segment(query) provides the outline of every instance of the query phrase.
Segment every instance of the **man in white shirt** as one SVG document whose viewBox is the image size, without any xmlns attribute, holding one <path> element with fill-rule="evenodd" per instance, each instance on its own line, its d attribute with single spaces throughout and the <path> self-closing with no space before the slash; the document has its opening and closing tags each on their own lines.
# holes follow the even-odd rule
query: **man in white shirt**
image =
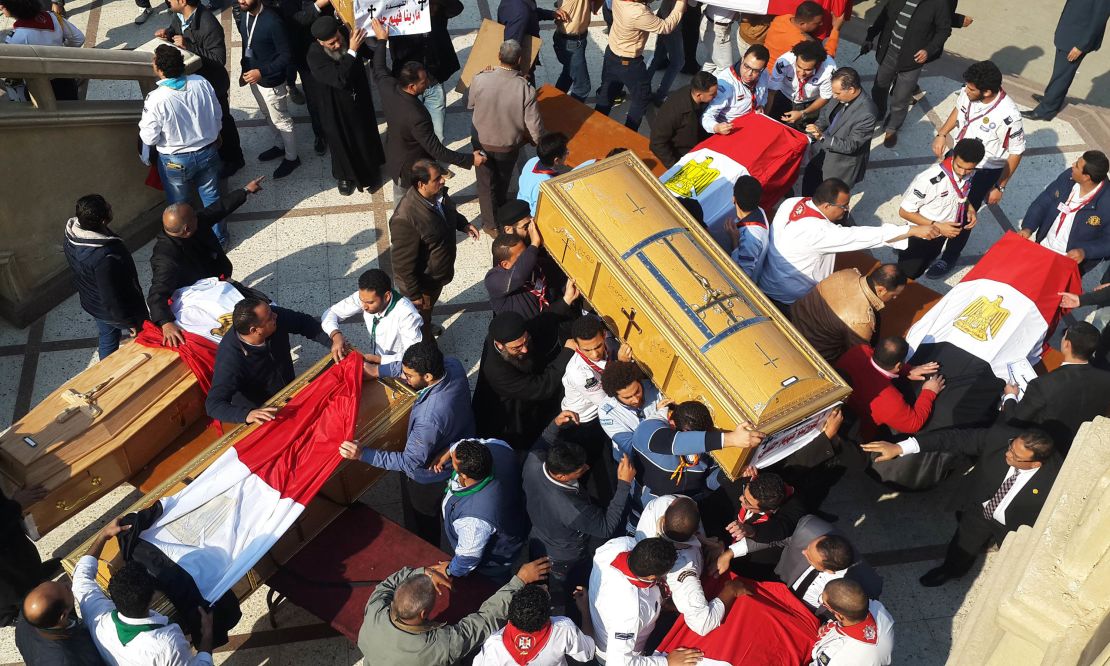
<svg viewBox="0 0 1110 666">
<path fill-rule="evenodd" d="M 748 48 L 742 59 L 729 68 L 717 72 L 718 82 L 717 94 L 702 113 L 702 126 L 705 131 L 714 134 L 726 135 L 731 133 L 733 120 L 748 113 L 762 111 L 767 101 L 769 79 L 766 71 L 770 54 L 763 45 L 757 44 Z"/>
<path fill-rule="evenodd" d="M 976 165 L 983 159 L 985 152 L 981 140 L 966 137 L 957 143 L 951 153 L 940 162 L 927 168 L 917 175 L 904 193 L 899 210 L 899 217 L 913 225 L 934 226 L 939 232 L 938 237 L 930 240 L 910 239 L 905 250 L 899 252 L 898 266 L 910 279 L 918 279 L 939 255 L 946 240 L 974 227 L 977 222 L 977 210 L 967 203 Z"/>
<path fill-rule="evenodd" d="M 955 106 L 933 140 L 932 150 L 938 158 L 943 157 L 947 149 L 948 135 L 955 129 L 957 143 L 964 138 L 977 138 L 984 144 L 985 156 L 977 166 L 968 195 L 968 205 L 978 210 L 985 199 L 989 205 L 997 205 L 1001 200 L 1006 187 L 1020 164 L 1026 145 L 1021 115 L 1015 103 L 1002 88 L 1002 74 L 992 61 L 980 61 L 968 67 L 963 76 L 965 85 L 958 95 Z M 954 267 L 970 233 L 965 229 L 961 234 L 947 241 L 945 249 L 941 256 L 926 273 L 927 277 L 936 279 L 948 274 Z"/>
<path fill-rule="evenodd" d="M 839 579 L 828 583 L 821 595 L 821 604 L 830 609 L 834 616 L 819 632 L 817 641 L 812 650 L 812 660 L 809 666 L 886 666 L 892 663 L 892 653 L 894 645 L 893 618 L 879 601 L 869 599 L 861 586 L 853 580 Z"/>
<path fill-rule="evenodd" d="M 703 63 L 702 70 L 715 75 L 728 70 L 737 59 L 738 51 L 736 41 L 732 38 L 734 24 L 740 19 L 740 12 L 722 8 L 714 5 L 704 4 L 702 8 L 701 36 L 695 52 L 698 61 Z"/>
<path fill-rule="evenodd" d="M 644 507 L 636 527 L 635 538 L 638 542 L 648 538 L 660 537 L 672 543 L 676 551 L 676 562 L 666 574 L 665 580 L 676 608 L 692 631 L 703 636 L 720 626 L 729 608 L 736 598 L 746 592 L 744 584 L 736 578 L 725 583 L 718 596 L 711 601 L 706 598 L 701 580 L 704 570 L 703 543 L 705 536 L 697 504 L 689 497 L 678 495 L 663 495 L 652 500 Z M 714 561 L 717 553 L 711 551 Z"/>
<path fill-rule="evenodd" d="M 837 65 L 831 56 L 827 55 L 823 45 L 817 41 L 803 41 L 794 46 L 792 50 L 779 57 L 770 72 L 767 105 L 769 115 L 800 130 L 808 123 L 814 122 L 821 109 L 833 98 L 831 80 Z"/>
<path fill-rule="evenodd" d="M 1068 256 L 1078 263 L 1081 274 L 1086 274 L 1110 254 L 1110 225 L 1101 223 L 1110 212 L 1110 188 L 1106 187 L 1107 175 L 1110 170 L 1110 161 L 1104 153 L 1096 149 L 1084 152 L 1069 168 L 1058 175 L 1033 201 L 1022 220 L 1020 234 L 1027 238 L 1033 238 L 1041 245 L 1059 254 Z"/>
<path fill-rule="evenodd" d="M 922 576 L 919 582 L 926 587 L 935 587 L 966 574 L 980 554 L 992 543 L 1000 543 L 1009 532 L 1034 523 L 1062 465 L 1062 459 L 1051 437 L 1043 431 L 1034 428 L 1020 429 L 1004 424 L 997 424 L 989 428 L 942 430 L 907 439 L 897 444 L 881 441 L 862 444 L 862 450 L 878 454 L 876 462 L 925 451 L 943 451 L 963 454 L 976 459 L 974 470 L 963 478 L 962 485 L 952 496 L 948 508 L 957 512 L 957 530 L 949 544 L 943 563 Z"/>
<path fill-rule="evenodd" d="M 939 232 L 932 227 L 885 224 L 878 226 L 843 226 L 838 223 L 849 214 L 850 193 L 847 184 L 838 179 L 828 179 L 818 186 L 812 198 L 792 198 L 784 201 L 772 222 L 769 249 L 757 283 L 766 295 L 781 305 L 789 305 L 806 294 L 818 283 L 831 275 L 834 269 L 836 253 L 895 244 L 908 237 L 933 238 Z"/>
<path fill-rule="evenodd" d="M 582 619 L 584 631 L 578 628 L 570 618 L 563 616 L 550 616 L 551 599 L 547 591 L 539 585 L 529 584 L 514 593 L 509 604 L 506 625 L 486 639 L 479 654 L 473 660 L 473 666 L 566 666 L 568 656 L 576 662 L 591 662 L 595 652 L 595 643 L 589 636 L 592 632 L 587 597 L 579 587 L 574 596 Z"/>
<path fill-rule="evenodd" d="M 637 542 L 631 537 L 617 537 L 600 546 L 595 553 L 589 584 L 590 613 L 599 660 L 607 666 L 670 666 L 696 663 L 702 654 L 698 650 L 678 649 L 666 656 L 646 656 L 642 653 L 660 615 L 663 597 L 660 587 L 677 559 L 674 544 L 662 538 L 648 538 Z"/>
<path fill-rule="evenodd" d="M 612 441 L 612 453 L 615 461 L 625 456 L 632 456 L 632 444 L 634 431 L 641 422 L 650 418 L 666 418 L 666 408 L 670 403 L 646 376 L 635 362 L 614 361 L 608 364 L 602 374 L 602 388 L 607 397 L 598 409 L 598 417 L 602 428 Z"/>
<path fill-rule="evenodd" d="M 79 559 L 73 573 L 72 590 L 77 605 L 99 651 L 106 662 L 120 666 L 195 666 L 212 664 L 212 614 L 200 607 L 201 629 L 198 654 L 193 655 L 191 646 L 178 625 L 170 622 L 166 617 L 148 609 L 154 594 L 155 580 L 140 563 L 132 561 L 115 570 L 108 585 L 110 598 L 103 593 L 96 580 L 99 558 L 107 541 L 130 527 L 121 526 L 118 517 L 102 529 L 94 539 L 87 554 Z"/>
<path fill-rule="evenodd" d="M 361 312 L 370 337 L 369 351 L 363 355 L 367 362 L 365 367 L 371 376 L 394 377 L 401 375 L 401 359 L 406 350 L 414 344 L 421 341 L 423 321 L 419 312 L 409 300 L 393 289 L 389 276 L 381 269 L 370 269 L 361 274 L 358 281 L 358 291 L 328 308 L 322 315 L 321 326 L 325 334 L 332 338 L 331 353 L 336 363 L 340 362 L 351 348 L 338 326 L 341 321 L 354 317 Z"/>
<path fill-rule="evenodd" d="M 154 89 L 145 97 L 138 135 L 145 147 L 154 147 L 158 150 L 159 172 L 165 191 L 168 205 L 188 201 L 195 187 L 204 206 L 208 207 L 220 199 L 219 181 L 221 165 L 217 145 L 222 125 L 222 113 L 218 98 L 211 84 L 200 75 L 186 74 L 183 53 L 174 46 L 163 44 L 156 48 L 152 66 L 159 79 Z M 219 241 L 225 246 L 227 241 L 226 226 L 222 223 L 213 227 Z M 148 150 L 144 148 L 144 162 L 149 165 Z"/>
</svg>

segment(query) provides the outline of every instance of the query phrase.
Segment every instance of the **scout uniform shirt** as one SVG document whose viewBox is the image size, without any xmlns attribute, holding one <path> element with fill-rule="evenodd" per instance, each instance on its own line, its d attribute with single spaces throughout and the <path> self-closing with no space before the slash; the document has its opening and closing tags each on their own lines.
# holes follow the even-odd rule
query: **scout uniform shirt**
<svg viewBox="0 0 1110 666">
<path fill-rule="evenodd" d="M 966 202 L 969 191 L 973 173 L 968 173 L 966 177 L 960 178 L 951 167 L 953 157 L 948 157 L 939 164 L 931 166 L 917 175 L 904 193 L 900 207 L 908 212 L 920 214 L 929 220 L 939 223 L 966 223 Z"/>
<path fill-rule="evenodd" d="M 606 398 L 598 409 L 598 415 L 601 427 L 612 441 L 614 459 L 619 461 L 623 455 L 633 455 L 633 434 L 641 422 L 650 418 L 666 418 L 667 413 L 658 406 L 665 398 L 648 378 L 640 379 L 644 398 L 643 408 L 637 409 L 621 403 L 615 396 Z"/>
<path fill-rule="evenodd" d="M 845 628 L 832 619 L 819 631 L 818 639 L 812 650 L 812 660 L 809 666 L 886 666 L 890 664 L 894 640 L 893 635 L 894 619 L 878 600 L 871 600 L 869 604 L 869 616 L 862 622 Z"/>
<path fill-rule="evenodd" d="M 831 77 L 836 68 L 836 64 L 832 57 L 828 57 L 818 66 L 810 77 L 803 79 L 797 76 L 795 69 L 796 57 L 793 52 L 788 52 L 777 59 L 769 78 L 769 88 L 778 91 L 789 98 L 793 105 L 809 104 L 819 97 L 827 100 L 832 98 Z"/>
<path fill-rule="evenodd" d="M 568 617 L 554 616 L 543 629 L 533 633 L 522 632 L 509 623 L 486 639 L 479 654 L 473 659 L 472 666 L 517 666 L 524 664 L 531 666 L 565 666 L 567 655 L 578 662 L 589 662 L 595 654 L 595 642 L 585 634 Z"/>
<path fill-rule="evenodd" d="M 989 103 L 971 102 L 967 95 L 966 89 L 962 89 L 957 98 L 956 119 L 956 142 L 964 138 L 978 138 L 985 146 L 985 157 L 976 167 L 980 169 L 994 169 L 1003 167 L 1007 156 L 1023 154 L 1026 146 L 1021 115 L 1016 105 L 1004 91 L 999 91 L 997 97 Z"/>
<path fill-rule="evenodd" d="M 767 72 L 761 73 L 754 86 L 749 87 L 741 82 L 740 74 L 735 63 L 733 66 L 719 73 L 717 80 L 718 88 L 717 94 L 703 112 L 702 121 L 703 129 L 712 134 L 716 124 L 731 121 L 753 111 L 761 112 L 766 103 L 769 80 Z"/>
<path fill-rule="evenodd" d="M 595 552 L 588 590 L 590 611 L 598 655 L 607 666 L 667 666 L 666 656 L 643 656 L 643 652 L 661 611 L 662 593 L 659 585 L 638 580 L 627 568 L 627 557 L 637 542 L 631 537 L 617 537 L 600 546 Z"/>
<path fill-rule="evenodd" d="M 607 358 L 594 362 L 577 349 L 567 365 L 562 380 L 564 395 L 561 404 L 561 409 L 577 412 L 581 424 L 596 420 L 598 416 L 598 409 L 607 397 L 602 388 L 601 375 L 607 364 L 607 359 L 615 358 L 618 348 L 617 342 L 612 338 L 606 337 Z"/>
</svg>

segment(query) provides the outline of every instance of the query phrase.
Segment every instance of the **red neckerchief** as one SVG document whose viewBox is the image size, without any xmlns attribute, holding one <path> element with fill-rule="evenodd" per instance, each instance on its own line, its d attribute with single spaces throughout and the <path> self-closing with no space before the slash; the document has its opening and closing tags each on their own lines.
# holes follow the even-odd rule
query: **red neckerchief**
<svg viewBox="0 0 1110 666">
<path fill-rule="evenodd" d="M 1058 234 L 1064 222 L 1065 218 L 1068 214 L 1073 214 L 1089 203 L 1099 192 L 1102 188 L 1105 181 L 1103 181 L 1090 193 L 1085 197 L 1081 198 L 1076 204 L 1069 206 L 1066 200 L 1063 205 L 1069 209 L 1065 212 L 1061 212 L 1058 221 L 1056 228 L 1055 233 Z M 1069 199 L 1070 201 L 1070 192 Z"/>
<path fill-rule="evenodd" d="M 739 523 L 751 525 L 757 525 L 767 522 L 775 512 L 775 510 L 763 512 L 751 512 L 741 504 L 737 517 Z M 784 501 L 792 496 L 794 491 L 793 487 L 787 484 L 785 487 L 785 496 Z M 754 518 L 753 520 L 748 520 Z"/>
<path fill-rule="evenodd" d="M 830 620 L 819 630 L 818 641 L 831 631 L 835 631 L 849 638 L 868 644 L 877 644 L 878 634 L 877 624 L 872 614 L 869 612 L 865 620 L 856 624 L 849 626 L 844 626 L 834 620 Z"/>
<path fill-rule="evenodd" d="M 956 140 L 957 143 L 964 138 L 972 122 L 977 121 L 989 115 L 990 112 L 994 110 L 1006 95 L 1005 92 L 1000 90 L 998 96 L 993 104 L 982 113 L 971 119 L 970 114 L 972 102 L 970 100 L 967 108 L 964 112 L 964 123 L 962 128 L 958 134 Z"/>
<path fill-rule="evenodd" d="M 37 14 L 33 19 L 23 19 L 15 21 L 13 25 L 14 28 L 26 28 L 31 29 L 53 31 L 54 27 L 49 12 L 43 11 Z"/>
<path fill-rule="evenodd" d="M 751 86 L 745 84 L 733 65 L 729 69 L 739 85 L 745 89 L 747 89 L 751 97 L 751 103 L 749 112 L 755 112 L 759 110 L 757 103 L 757 90 L 759 79 L 757 76 L 755 83 Z"/>
<path fill-rule="evenodd" d="M 953 164 L 954 156 L 949 156 L 941 162 L 940 167 L 948 179 L 949 183 L 958 196 L 959 200 L 956 216 L 955 223 L 961 226 L 965 223 L 967 206 L 967 200 L 971 185 L 971 176 L 964 177 L 964 183 L 961 187 L 960 181 L 954 173 Z"/>
<path fill-rule="evenodd" d="M 801 102 L 805 101 L 804 96 L 804 86 L 814 77 L 812 76 L 803 79 L 799 74 L 798 79 L 798 89 L 796 102 Z M 816 68 L 813 73 L 816 74 Z M 794 73 L 797 73 L 796 69 Z"/>
<path fill-rule="evenodd" d="M 628 582 L 637 588 L 646 589 L 654 586 L 655 582 L 644 581 L 631 572 L 628 565 L 630 551 L 619 553 L 612 562 L 611 565 L 623 574 Z"/>
<path fill-rule="evenodd" d="M 590 369 L 596 374 L 599 379 L 604 370 L 579 350 L 576 347 L 575 352 Z M 608 348 L 606 352 L 607 359 L 608 361 Z"/>
<path fill-rule="evenodd" d="M 530 282 L 525 284 L 525 286 L 533 296 L 537 298 L 539 310 L 544 311 L 549 305 L 546 293 L 546 281 L 545 276 L 541 268 L 537 264 L 533 271 L 533 278 Z"/>
<path fill-rule="evenodd" d="M 515 627 L 511 622 L 506 624 L 502 637 L 503 644 L 510 656 L 517 665 L 524 666 L 541 651 L 548 642 L 551 636 L 553 623 L 549 620 L 541 630 L 531 633 L 522 631 Z"/>
<path fill-rule="evenodd" d="M 808 217 L 814 217 L 811 215 L 806 213 L 810 206 L 808 205 L 811 201 L 811 197 L 804 197 L 797 203 L 791 211 L 788 218 L 787 224 Z M 819 210 L 817 214 L 821 214 Z"/>
<path fill-rule="evenodd" d="M 533 173 L 538 174 L 554 176 L 558 173 L 553 169 L 542 168 L 541 163 L 538 159 L 533 168 Z"/>
</svg>

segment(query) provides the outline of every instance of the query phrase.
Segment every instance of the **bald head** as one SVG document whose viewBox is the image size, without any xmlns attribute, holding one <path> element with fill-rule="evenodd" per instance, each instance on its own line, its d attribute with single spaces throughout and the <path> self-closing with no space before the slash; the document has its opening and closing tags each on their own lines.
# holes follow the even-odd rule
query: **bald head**
<svg viewBox="0 0 1110 666">
<path fill-rule="evenodd" d="M 663 533 L 670 539 L 677 542 L 684 542 L 690 539 L 698 530 L 700 523 L 700 514 L 696 503 L 690 498 L 686 496 L 678 496 L 665 511 L 663 518 Z"/>
<path fill-rule="evenodd" d="M 859 583 L 851 579 L 841 578 L 829 582 L 824 589 L 825 603 L 831 610 L 840 615 L 849 623 L 854 623 L 862 621 L 867 617 L 869 606 L 869 598 Z"/>
<path fill-rule="evenodd" d="M 172 204 L 165 209 L 162 217 L 163 229 L 170 236 L 180 238 L 189 238 L 195 233 L 197 226 L 197 218 L 193 207 L 187 203 L 181 202 Z"/>
<path fill-rule="evenodd" d="M 32 626 L 43 629 L 61 627 L 68 623 L 68 617 L 73 608 L 74 600 L 71 591 L 67 585 L 53 581 L 48 581 L 42 583 L 29 592 L 23 603 L 23 615 Z"/>
<path fill-rule="evenodd" d="M 436 597 L 436 590 L 430 578 L 426 575 L 419 574 L 410 577 L 397 588 L 390 608 L 398 618 L 407 623 L 416 624 L 423 621 L 431 613 Z"/>
</svg>

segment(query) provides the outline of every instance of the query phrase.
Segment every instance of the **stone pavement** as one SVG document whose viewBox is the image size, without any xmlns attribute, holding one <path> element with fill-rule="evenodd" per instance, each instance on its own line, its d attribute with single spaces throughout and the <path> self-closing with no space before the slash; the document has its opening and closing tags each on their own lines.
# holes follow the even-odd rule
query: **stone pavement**
<svg viewBox="0 0 1110 666">
<path fill-rule="evenodd" d="M 390 187 L 342 198 L 336 191 L 328 158 L 314 155 L 305 107 L 295 107 L 303 166 L 290 179 L 266 182 L 262 192 L 231 217 L 232 248 L 229 253 L 238 279 L 265 291 L 284 306 L 315 314 L 353 291 L 358 273 L 373 266 L 389 267 L 387 219 L 393 203 Z M 936 564 L 954 527 L 952 517 L 935 508 L 944 489 L 925 493 L 891 493 L 855 470 L 834 490 L 827 507 L 886 579 L 883 600 L 896 618 L 896 664 L 933 665 L 945 662 L 953 635 L 976 592 L 972 577 L 932 591 L 918 586 L 916 577 Z M 928 147 L 932 132 L 952 108 L 966 62 L 999 54 L 1000 64 L 1018 76 L 1007 77 L 1006 89 L 1026 108 L 1048 72 L 1034 51 L 1049 47 L 1058 9 L 1023 2 L 1020 17 L 1014 4 L 995 0 L 965 0 L 960 9 L 980 20 L 956 35 L 949 44 L 955 54 L 929 66 L 920 83 L 928 95 L 912 110 L 896 150 L 886 150 L 876 138 L 868 175 L 852 199 L 853 216 L 860 225 L 895 219 L 900 196 L 912 177 L 934 161 Z M 0 427 L 5 427 L 60 384 L 95 361 L 95 327 L 73 296 L 26 330 L 0 324 Z M 935 289 L 947 291 L 1003 232 L 1015 227 L 1040 189 L 1089 147 L 1108 147 L 1110 131 L 1106 109 L 1075 103 L 1053 123 L 1027 123 L 1029 149 L 1001 204 L 983 213 L 957 272 L 942 282 L 926 282 Z M 271 629 L 262 590 L 247 601 L 231 645 L 216 653 L 217 664 L 356 664 L 362 659 L 358 649 L 311 615 L 286 603 L 275 613 L 279 629 Z M 460 240 L 457 274 L 436 309 L 436 320 L 447 328 L 440 342 L 445 352 L 460 358 L 473 377 L 490 312 L 481 280 L 490 262 L 488 237 L 478 241 Z M 131 24 L 137 8 L 126 1 L 70 0 L 70 16 L 98 48 L 135 48 L 170 20 L 164 10 L 141 27 Z M 124 485 L 39 542 L 44 557 L 67 554 L 108 517 L 123 509 L 139 495 Z M 236 87 L 231 96 L 249 164 L 228 185 L 237 188 L 255 176 L 270 173 L 273 163 L 261 165 L 252 158 L 268 146 L 269 134 L 248 91 Z M 460 59 L 465 62 L 477 25 L 497 8 L 494 0 L 476 0 L 450 25 Z M 459 94 L 450 92 L 446 131 L 449 148 L 464 149 L 470 120 Z M 1105 83 L 1106 53 L 1085 62 L 1073 92 L 1077 98 L 1105 104 L 1098 92 L 1087 94 L 1097 73 Z M 363 499 L 395 520 L 400 512 L 397 479 L 387 478 Z M 472 172 L 459 171 L 449 184 L 463 214 L 472 219 L 478 215 Z M 90 97 L 138 97 L 136 84 L 93 82 Z M 550 46 L 545 43 L 536 77 L 542 82 L 555 80 L 558 65 Z M 596 84 L 600 77 L 600 50 L 604 44 L 603 23 L 597 21 L 590 34 L 598 48 L 590 52 L 590 68 Z M 0 665 L 19 662 L 11 629 L 0 630 Z M 222 14 L 234 62 L 242 48 L 227 10 Z M 141 281 L 149 283 L 149 244 L 135 253 Z M 866 56 L 854 62 L 868 85 L 875 72 L 874 58 Z M 301 369 L 325 352 L 311 343 L 299 351 Z M 362 324 L 348 324 L 344 332 L 357 344 L 367 342 Z M 843 42 L 838 60 L 844 65 L 856 58 L 858 46 Z M 1006 15 L 1014 29 L 996 30 L 985 17 Z M 851 22 L 848 37 L 862 35 L 863 20 Z M 857 18 L 870 12 L 872 1 L 857 6 Z"/>
</svg>

